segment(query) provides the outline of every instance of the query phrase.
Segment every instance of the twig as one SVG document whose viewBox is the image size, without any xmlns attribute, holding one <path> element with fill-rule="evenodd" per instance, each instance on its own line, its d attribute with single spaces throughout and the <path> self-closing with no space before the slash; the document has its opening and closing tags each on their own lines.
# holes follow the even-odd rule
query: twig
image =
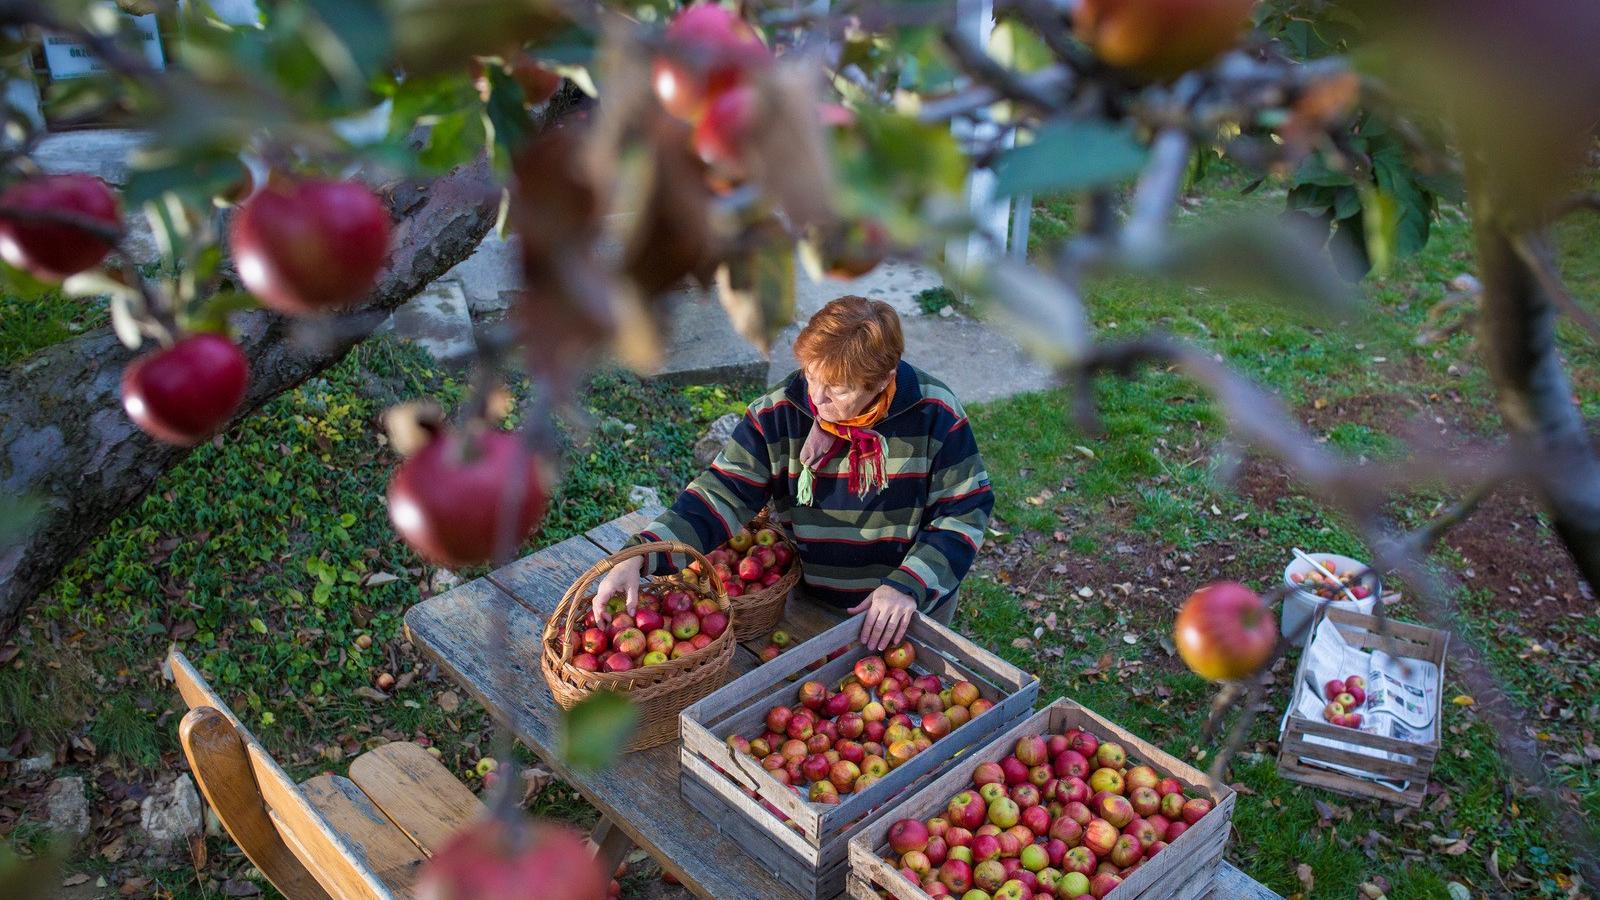
<svg viewBox="0 0 1600 900">
<path fill-rule="evenodd" d="M 1158 133 L 1152 143 L 1150 160 L 1140 177 L 1132 201 L 1130 215 L 1123 229 L 1120 243 L 1124 254 L 1132 261 L 1155 259 L 1165 246 L 1169 223 L 1177 203 L 1193 147 L 1193 142 L 1185 132 L 1176 128 L 1167 128 Z"/>
<path fill-rule="evenodd" d="M 1537 246 L 1525 234 L 1514 236 L 1510 241 L 1517 255 L 1535 276 L 1545 291 L 1560 308 L 1574 319 L 1594 339 L 1600 342 L 1600 320 L 1585 308 L 1568 292 L 1545 243 L 1541 242 Z"/>
<path fill-rule="evenodd" d="M 1472 488 L 1454 504 L 1422 526 L 1403 536 L 1400 540 L 1411 555 L 1425 556 L 1448 530 L 1461 522 L 1475 510 L 1481 502 L 1493 493 L 1505 479 L 1503 474 L 1498 473 Z"/>
<path fill-rule="evenodd" d="M 21 208 L 9 205 L 0 205 L 0 220 L 61 225 L 82 231 L 109 244 L 115 245 L 121 241 L 125 233 L 120 224 L 109 224 L 99 219 L 80 213 L 66 210 Z"/>
<path fill-rule="evenodd" d="M 944 42 L 964 72 L 975 80 L 992 88 L 1002 97 L 1018 101 L 1045 112 L 1055 110 L 1059 104 L 1057 98 L 1038 87 L 1015 72 L 1001 65 L 983 50 L 972 37 L 955 28 L 947 28 L 944 33 Z"/>
</svg>

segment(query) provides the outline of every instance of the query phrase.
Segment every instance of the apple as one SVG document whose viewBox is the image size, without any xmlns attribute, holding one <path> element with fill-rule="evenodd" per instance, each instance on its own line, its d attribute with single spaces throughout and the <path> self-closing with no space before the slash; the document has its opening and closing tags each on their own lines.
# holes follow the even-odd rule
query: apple
<svg viewBox="0 0 1600 900">
<path fill-rule="evenodd" d="M 1047 867 L 1050 862 L 1047 850 L 1039 844 L 1031 844 L 1022 848 L 1019 854 L 1019 859 L 1023 868 L 1031 872 L 1037 873 Z"/>
<path fill-rule="evenodd" d="M 389 481 L 387 496 L 390 519 L 406 543 L 432 563 L 453 568 L 489 562 L 498 543 L 501 512 L 505 502 L 507 481 L 516 476 L 524 483 L 514 527 L 519 543 L 544 515 L 548 495 L 540 465 L 524 450 L 520 437 L 492 430 L 469 438 L 447 430 L 434 435 L 425 446 L 398 467 Z"/>
<path fill-rule="evenodd" d="M 835 787 L 841 794 L 849 792 L 856 781 L 862 773 L 859 767 L 856 763 L 841 758 L 832 764 L 828 773 L 828 777 Z"/>
<path fill-rule="evenodd" d="M 758 561 L 746 556 L 739 564 L 737 568 L 737 577 L 744 581 L 758 581 L 764 573 Z"/>
<path fill-rule="evenodd" d="M 1028 778 L 1029 783 L 1036 787 L 1041 789 L 1055 778 L 1049 765 L 1038 765 L 1029 769 Z"/>
<path fill-rule="evenodd" d="M 1093 818 L 1093 814 L 1086 802 L 1078 801 L 1069 801 L 1064 805 L 1063 815 L 1082 826 L 1087 826 Z"/>
<path fill-rule="evenodd" d="M 963 848 L 969 845 L 974 836 L 972 831 L 964 827 L 952 824 L 945 836 L 951 848 Z"/>
<path fill-rule="evenodd" d="M 863 657 L 856 661 L 856 665 L 852 670 L 856 675 L 856 680 L 867 687 L 875 687 L 883 683 L 883 673 L 889 669 L 882 657 Z"/>
<path fill-rule="evenodd" d="M 1099 741 L 1094 735 L 1086 732 L 1078 732 L 1069 739 L 1069 748 L 1089 759 L 1094 757 L 1098 751 Z"/>
<path fill-rule="evenodd" d="M 791 716 L 785 733 L 792 739 L 806 741 L 813 735 L 814 731 L 812 720 L 806 717 Z"/>
<path fill-rule="evenodd" d="M 244 203 L 233 218 L 230 229 L 232 251 L 241 283 L 267 306 L 287 315 L 305 315 L 344 306 L 363 297 L 372 289 L 389 249 L 392 222 L 382 201 L 367 186 L 351 181 L 275 179 Z"/>
<path fill-rule="evenodd" d="M 1336 701 L 1331 701 L 1325 707 L 1323 713 L 1325 719 L 1331 722 L 1334 716 L 1343 716 L 1346 711 L 1344 705 Z"/>
<path fill-rule="evenodd" d="M 717 638 L 727 630 L 729 623 L 729 615 L 719 609 L 702 616 L 699 624 L 701 633 L 712 639 Z"/>
<path fill-rule="evenodd" d="M 827 779 L 831 766 L 825 756 L 820 752 L 813 752 L 805 757 L 801 765 L 801 771 L 807 781 L 815 782 Z"/>
<path fill-rule="evenodd" d="M 1125 776 L 1125 784 L 1130 792 L 1138 787 L 1147 787 L 1153 790 L 1160 784 L 1161 777 L 1157 771 L 1148 765 L 1141 765 L 1129 769 Z"/>
<path fill-rule="evenodd" d="M 1106 856 L 1114 846 L 1119 834 L 1118 828 L 1104 819 L 1098 818 L 1091 820 L 1085 828 L 1082 845 L 1092 851 L 1097 858 Z"/>
<path fill-rule="evenodd" d="M 1148 859 L 1155 857 L 1160 852 L 1168 847 L 1167 841 L 1158 840 L 1146 846 L 1145 851 L 1145 858 Z"/>
<path fill-rule="evenodd" d="M 1331 679 L 1324 684 L 1324 697 L 1330 701 L 1335 701 L 1338 695 L 1345 692 L 1345 686 L 1344 681 L 1337 679 Z"/>
<path fill-rule="evenodd" d="M 986 783 L 978 788 L 978 794 L 987 803 L 992 803 L 1009 795 L 1004 784 L 994 783 Z"/>
<path fill-rule="evenodd" d="M 985 858 L 975 864 L 973 868 L 973 884 L 975 890 L 987 892 L 991 894 L 999 889 L 1006 879 L 1005 867 L 995 858 Z M 961 900 L 966 900 L 965 895 Z"/>
<path fill-rule="evenodd" d="M 859 764 L 864 774 L 869 774 L 880 779 L 890 771 L 886 760 L 880 756 L 868 753 Z"/>
<path fill-rule="evenodd" d="M 0 258 L 42 280 L 59 281 L 98 265 L 111 252 L 112 244 L 97 235 L 65 223 L 26 220 L 19 217 L 0 219 Z M 109 186 L 96 176 L 78 173 L 29 177 L 11 186 L 0 197 L 0 206 L 26 213 L 55 213 L 76 216 L 118 233 L 123 227 L 118 199 Z"/>
<path fill-rule="evenodd" d="M 1345 689 L 1353 693 L 1358 690 L 1364 691 L 1367 685 L 1366 679 L 1362 676 L 1358 675 L 1349 675 L 1345 681 Z"/>
<path fill-rule="evenodd" d="M 764 757 L 773 752 L 772 750 L 773 744 L 764 736 L 749 741 L 749 748 L 747 752 L 756 757 Z"/>
<path fill-rule="evenodd" d="M 1354 708 L 1356 704 L 1353 695 L 1346 691 L 1341 691 L 1332 699 L 1347 711 Z"/>
<path fill-rule="evenodd" d="M 1140 816 L 1148 816 L 1157 814 L 1161 806 L 1161 798 L 1154 788 L 1146 786 L 1141 786 L 1132 789 L 1128 795 L 1128 799 L 1134 812 Z"/>
<path fill-rule="evenodd" d="M 234 342 L 219 334 L 201 333 L 186 337 L 168 347 L 148 352 L 129 363 L 121 378 L 121 396 L 125 412 L 144 432 L 161 441 L 178 446 L 192 446 L 227 424 L 244 396 L 249 377 L 248 363 Z M 0 250 L 4 245 L 4 222 L 0 220 Z"/>
<path fill-rule="evenodd" d="M 1002 851 L 998 835 L 980 833 L 975 835 L 969 845 L 974 863 L 980 863 L 1000 858 Z"/>
<path fill-rule="evenodd" d="M 1028 767 L 1014 756 L 1006 756 L 1000 762 L 1006 784 L 1011 785 L 1020 784 L 1028 781 Z"/>
<path fill-rule="evenodd" d="M 1039 788 L 1029 782 L 1011 787 L 1008 793 L 1011 799 L 1015 801 L 1020 809 L 1025 809 L 1037 806 L 1041 801 L 1041 793 Z"/>
<path fill-rule="evenodd" d="M 1164 794 L 1160 802 L 1160 814 L 1170 819 L 1176 819 L 1181 817 L 1181 812 L 1186 799 L 1181 793 Z"/>
<path fill-rule="evenodd" d="M 1155 80 L 1167 81 L 1204 65 L 1235 45 L 1248 25 L 1255 3 L 1250 0 L 1085 0 L 1076 7 L 1073 17 L 1076 34 L 1104 63 Z"/>
<path fill-rule="evenodd" d="M 973 785 L 979 787 L 990 783 L 1005 784 L 1004 773 L 999 764 L 992 761 L 986 761 L 979 764 L 975 769 L 973 775 Z"/>
<path fill-rule="evenodd" d="M 1115 768 L 1099 768 L 1092 773 L 1088 781 L 1090 789 L 1097 792 L 1103 791 L 1119 795 L 1124 789 L 1124 780 L 1122 776 Z"/>
<path fill-rule="evenodd" d="M 770 731 L 776 733 L 785 733 L 792 714 L 786 706 L 775 706 L 768 710 L 765 720 L 765 724 Z"/>
<path fill-rule="evenodd" d="M 1347 727 L 1356 728 L 1360 728 L 1362 720 L 1361 714 L 1357 713 L 1350 713 L 1346 715 L 1347 723 Z"/>
<path fill-rule="evenodd" d="M 1065 874 L 1063 880 L 1069 880 L 1071 874 L 1079 874 L 1083 876 L 1087 876 L 1093 873 L 1098 862 L 1096 854 L 1089 848 L 1081 845 L 1069 849 L 1063 857 L 1062 867 Z"/>
<path fill-rule="evenodd" d="M 821 754 L 825 753 L 832 748 L 832 741 L 824 734 L 819 731 L 816 731 L 814 726 L 813 734 L 809 737 L 805 739 L 808 752 L 815 754 Z"/>
<path fill-rule="evenodd" d="M 847 710 L 834 719 L 841 738 L 854 741 L 863 737 L 866 723 L 859 713 Z"/>
<path fill-rule="evenodd" d="M 941 865 L 939 871 L 939 882 L 952 892 L 964 892 L 972 887 L 972 867 L 968 862 L 951 858 Z"/>
<path fill-rule="evenodd" d="M 1019 823 L 1027 828 L 1036 835 L 1043 835 L 1047 833 L 1051 824 L 1051 818 L 1046 807 L 1034 805 L 1022 809 L 1020 814 Z"/>
<path fill-rule="evenodd" d="M 887 760 L 892 768 L 906 763 L 919 752 L 916 746 L 909 741 L 897 741 L 890 744 L 887 750 Z"/>
<path fill-rule="evenodd" d="M 1100 767 L 1119 769 L 1126 764 L 1126 753 L 1122 745 L 1112 742 L 1105 742 L 1100 744 L 1096 756 L 1096 761 Z"/>
<path fill-rule="evenodd" d="M 948 857 L 949 845 L 943 835 L 936 834 L 929 837 L 926 847 L 924 851 L 933 866 L 941 865 Z"/>
<path fill-rule="evenodd" d="M 632 657 L 638 656 L 646 651 L 647 638 L 639 629 L 630 627 L 622 630 L 612 636 L 612 645 L 615 649 Z"/>
<path fill-rule="evenodd" d="M 1203 798 L 1191 798 L 1183 806 L 1181 815 L 1184 822 L 1192 826 L 1212 810 L 1212 802 Z"/>
<path fill-rule="evenodd" d="M 573 661 L 573 665 L 582 670 L 587 671 L 598 671 L 601 665 L 598 658 L 595 654 L 587 652 L 582 652 L 574 656 Z"/>
<path fill-rule="evenodd" d="M 972 830 L 982 825 L 987 819 L 987 803 L 975 791 L 967 790 L 956 795 L 947 804 L 946 816 L 954 826 Z"/>
<path fill-rule="evenodd" d="M 1014 756 L 1026 766 L 1030 767 L 1039 765 L 1047 762 L 1045 741 L 1038 735 L 1028 735 L 1018 739 L 1014 749 Z"/>
<path fill-rule="evenodd" d="M 1366 695 L 1364 689 L 1359 687 L 1347 688 L 1342 694 L 1350 697 L 1350 703 L 1346 705 L 1348 709 L 1360 706 L 1365 703 Z"/>
<path fill-rule="evenodd" d="M 691 640 L 700 633 L 700 621 L 697 615 L 692 612 L 681 612 L 673 615 L 671 619 L 671 632 L 677 640 Z"/>
<path fill-rule="evenodd" d="M 1175 778 L 1168 777 L 1162 779 L 1157 787 L 1158 793 L 1164 796 L 1171 794 L 1181 794 L 1183 790 L 1182 784 Z"/>
<path fill-rule="evenodd" d="M 666 628 L 666 623 L 661 614 L 657 611 L 643 606 L 641 597 L 641 606 L 633 618 L 633 624 L 648 635 L 650 632 Z"/>
<path fill-rule="evenodd" d="M 906 670 L 916 661 L 916 649 L 907 639 L 903 641 L 886 649 L 883 653 L 883 658 L 887 666 L 893 669 Z"/>
<path fill-rule="evenodd" d="M 1057 896 L 1074 900 L 1080 896 L 1089 894 L 1090 888 L 1090 881 L 1086 872 L 1075 870 L 1071 871 L 1064 871 L 1056 883 Z"/>
<path fill-rule="evenodd" d="M 636 623 L 633 616 L 625 612 L 621 612 L 614 615 L 609 624 L 608 629 L 613 636 L 617 633 L 624 630 L 636 627 Z"/>
<path fill-rule="evenodd" d="M 508 823 L 497 817 L 484 817 L 454 833 L 419 870 L 415 896 L 447 900 L 493 897 L 538 897 L 562 900 L 604 897 L 606 876 L 581 838 L 567 827 L 545 822 Z"/>
<path fill-rule="evenodd" d="M 832 783 L 826 780 L 812 782 L 809 789 L 808 798 L 811 802 L 829 805 L 837 805 L 840 801 L 839 793 Z"/>
<path fill-rule="evenodd" d="M 1113 892 L 1122 882 L 1122 878 L 1115 874 L 1107 872 L 1097 872 L 1091 880 L 1090 894 L 1096 898 L 1104 898 Z"/>
<path fill-rule="evenodd" d="M 686 591 L 675 590 L 666 594 L 662 601 L 662 614 L 676 614 L 690 611 L 693 604 L 693 597 Z"/>
<path fill-rule="evenodd" d="M 932 712 L 924 715 L 921 720 L 921 727 L 923 731 L 929 738 L 936 740 L 947 734 L 953 729 L 947 716 L 941 712 Z"/>
<path fill-rule="evenodd" d="M 968 709 L 972 717 L 976 718 L 993 708 L 994 703 L 986 698 L 982 698 L 969 705 Z"/>
<path fill-rule="evenodd" d="M 988 804 L 988 821 L 1002 828 L 1008 828 L 1017 823 L 1020 815 L 1020 810 L 1017 804 L 1008 797 L 1002 797 Z"/>
<path fill-rule="evenodd" d="M 1080 777 L 1070 777 L 1059 782 L 1056 793 L 1058 799 L 1065 803 L 1069 803 L 1073 801 L 1086 802 L 1092 793 L 1086 781 Z"/>
<path fill-rule="evenodd" d="M 842 760 L 846 760 L 859 766 L 866 760 L 866 754 L 864 746 L 858 742 L 848 739 L 841 739 L 834 745 Z"/>
<path fill-rule="evenodd" d="M 1074 750 L 1067 749 L 1053 757 L 1052 766 L 1053 773 L 1059 778 L 1076 777 L 1085 777 L 1090 771 L 1089 763 L 1082 754 Z"/>
<path fill-rule="evenodd" d="M 1180 820 L 1169 823 L 1165 836 L 1165 839 L 1169 844 L 1176 841 L 1190 826 L 1185 822 Z"/>
<path fill-rule="evenodd" d="M 940 694 L 930 693 L 925 693 L 918 700 L 915 707 L 917 714 L 925 714 L 941 712 L 950 706 Z"/>
<path fill-rule="evenodd" d="M 1103 818 L 1119 829 L 1130 823 L 1135 815 L 1134 810 L 1127 798 L 1113 794 L 1103 797 L 1100 801 L 1095 810 Z"/>
<path fill-rule="evenodd" d="M 1123 834 L 1132 836 L 1137 839 L 1142 847 L 1147 847 L 1165 836 L 1165 827 L 1159 828 L 1153 823 L 1144 819 L 1135 819 L 1123 828 Z"/>
<path fill-rule="evenodd" d="M 821 714 L 830 719 L 835 719 L 849 712 L 850 702 L 850 695 L 842 692 L 830 695 L 823 703 L 820 710 Z"/>
<path fill-rule="evenodd" d="M 665 664 L 669 658 L 668 652 L 662 651 L 650 651 L 643 654 L 640 660 L 640 666 L 646 666 Z"/>
<path fill-rule="evenodd" d="M 1219 582 L 1199 589 L 1186 601 L 1177 618 L 1174 637 L 1180 656 L 1195 673 L 1211 680 L 1239 680 L 1259 670 L 1271 657 L 1278 638 L 1276 621 L 1271 611 L 1256 593 L 1235 582 Z"/>
<path fill-rule="evenodd" d="M 1049 838 L 1062 841 L 1067 847 L 1075 847 L 1081 843 L 1084 831 L 1083 824 L 1066 815 L 1055 817 L 1046 833 Z"/>
<path fill-rule="evenodd" d="M 1122 834 L 1117 839 L 1110 854 L 1110 858 L 1114 865 L 1125 868 L 1132 865 L 1140 860 L 1143 854 L 1143 846 L 1138 838 L 1129 834 Z"/>
<path fill-rule="evenodd" d="M 670 653 L 675 643 L 673 636 L 669 631 L 659 628 L 649 632 L 646 636 L 646 651 L 653 652 Z"/>
<path fill-rule="evenodd" d="M 617 673 L 629 671 L 634 667 L 632 658 L 623 652 L 613 651 L 604 658 L 603 668 L 606 672 Z"/>
</svg>

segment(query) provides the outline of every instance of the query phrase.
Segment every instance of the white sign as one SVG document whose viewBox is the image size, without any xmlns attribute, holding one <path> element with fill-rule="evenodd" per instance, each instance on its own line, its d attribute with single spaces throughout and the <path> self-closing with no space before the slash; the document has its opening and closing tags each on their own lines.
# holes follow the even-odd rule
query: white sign
<svg viewBox="0 0 1600 900">
<path fill-rule="evenodd" d="M 84 77 L 105 71 L 105 64 L 80 42 L 69 38 L 46 34 L 44 38 L 44 51 L 52 80 L 65 80 Z M 140 37 L 145 58 L 154 69 L 165 69 L 165 61 L 155 13 L 139 16 L 130 16 Z"/>
</svg>

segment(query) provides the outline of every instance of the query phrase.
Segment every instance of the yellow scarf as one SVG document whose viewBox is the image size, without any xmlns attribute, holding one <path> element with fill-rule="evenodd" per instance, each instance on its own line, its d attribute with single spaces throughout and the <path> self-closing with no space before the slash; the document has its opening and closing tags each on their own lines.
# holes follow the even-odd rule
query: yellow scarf
<svg viewBox="0 0 1600 900">
<path fill-rule="evenodd" d="M 892 376 L 885 388 L 860 414 L 838 422 L 830 422 L 818 415 L 814 405 L 807 401 L 817 425 L 825 432 L 846 441 L 849 447 L 848 487 L 859 497 L 863 498 L 872 491 L 887 485 L 886 463 L 882 437 L 871 428 L 886 417 L 896 393 L 896 382 Z M 797 486 L 797 502 L 801 505 L 811 505 L 813 498 L 814 470 L 804 462 Z"/>
</svg>

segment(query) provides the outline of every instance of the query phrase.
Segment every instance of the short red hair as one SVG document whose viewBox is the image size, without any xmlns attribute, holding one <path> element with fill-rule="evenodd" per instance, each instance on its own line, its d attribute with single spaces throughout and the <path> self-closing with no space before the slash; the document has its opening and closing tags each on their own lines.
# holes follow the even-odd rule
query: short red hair
<svg viewBox="0 0 1600 900">
<path fill-rule="evenodd" d="M 794 352 L 802 367 L 832 385 L 854 387 L 870 387 L 886 380 L 895 372 L 904 350 L 904 340 L 899 316 L 889 303 L 852 295 L 833 300 L 815 314 L 795 340 Z"/>
</svg>

